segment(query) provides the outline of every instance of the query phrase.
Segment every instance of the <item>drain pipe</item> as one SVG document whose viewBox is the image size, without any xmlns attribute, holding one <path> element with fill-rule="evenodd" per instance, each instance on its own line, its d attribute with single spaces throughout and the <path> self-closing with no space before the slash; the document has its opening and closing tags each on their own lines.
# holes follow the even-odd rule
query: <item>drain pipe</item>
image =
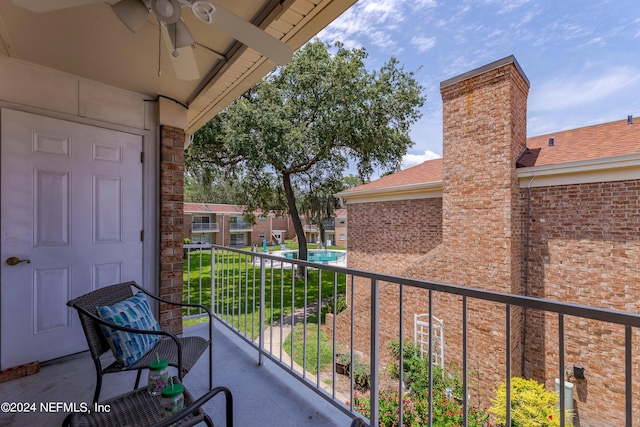
<svg viewBox="0 0 640 427">
<path fill-rule="evenodd" d="M 529 296 L 529 257 L 530 235 L 531 209 L 531 185 L 535 178 L 534 175 L 529 182 L 527 188 L 527 211 L 525 227 L 525 279 L 524 277 L 525 285 L 524 296 Z M 521 369 L 522 377 L 526 379 L 525 372 L 525 359 L 527 343 L 527 309 L 525 306 L 523 314 L 523 346 L 521 358 Z"/>
</svg>

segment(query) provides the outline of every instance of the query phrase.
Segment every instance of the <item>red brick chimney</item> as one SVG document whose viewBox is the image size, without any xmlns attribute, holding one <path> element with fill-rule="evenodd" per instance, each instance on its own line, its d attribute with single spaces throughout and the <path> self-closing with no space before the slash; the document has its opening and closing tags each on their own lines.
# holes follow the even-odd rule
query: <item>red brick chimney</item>
<svg viewBox="0 0 640 427">
<path fill-rule="evenodd" d="M 516 161 L 526 148 L 526 108 L 529 82 L 513 55 L 440 83 L 443 102 L 443 243 L 447 247 L 445 252 L 456 259 L 450 259 L 451 268 L 445 280 L 450 283 L 511 293 L 520 293 L 521 227 L 517 215 L 519 188 L 515 165 Z"/>
</svg>

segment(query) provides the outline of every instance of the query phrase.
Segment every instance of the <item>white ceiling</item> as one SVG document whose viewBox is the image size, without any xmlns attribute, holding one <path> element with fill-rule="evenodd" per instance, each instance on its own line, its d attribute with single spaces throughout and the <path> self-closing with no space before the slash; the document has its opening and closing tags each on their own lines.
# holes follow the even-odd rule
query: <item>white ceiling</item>
<svg viewBox="0 0 640 427">
<path fill-rule="evenodd" d="M 182 16 L 196 42 L 193 49 L 201 78 L 197 80 L 187 81 L 177 79 L 164 43 L 160 46 L 159 27 L 154 15 L 150 14 L 147 22 L 138 33 L 131 33 L 112 11 L 110 7 L 116 0 L 41 13 L 34 13 L 14 5 L 10 0 L 0 0 L 0 55 L 30 62 L 152 97 L 163 95 L 188 106 L 189 134 L 196 130 L 275 67 L 274 63 L 223 33 L 197 19 L 188 8 L 182 7 Z M 253 23 L 296 50 L 353 4 L 357 0 L 213 0 L 218 5 Z"/>
</svg>

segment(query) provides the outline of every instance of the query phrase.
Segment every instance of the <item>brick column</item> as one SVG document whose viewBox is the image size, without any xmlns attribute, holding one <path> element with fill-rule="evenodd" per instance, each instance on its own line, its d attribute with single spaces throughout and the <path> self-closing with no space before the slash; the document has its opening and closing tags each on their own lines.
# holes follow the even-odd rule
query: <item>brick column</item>
<svg viewBox="0 0 640 427">
<path fill-rule="evenodd" d="M 161 147 L 160 169 L 161 189 L 160 204 L 160 297 L 175 302 L 182 302 L 183 290 L 183 241 L 184 233 L 183 198 L 184 160 L 184 146 L 186 135 L 182 129 L 165 126 L 161 126 Z M 162 329 L 177 334 L 182 333 L 182 312 L 180 308 L 165 304 L 160 305 L 160 324 Z"/>
<path fill-rule="evenodd" d="M 449 254 L 447 282 L 509 293 L 520 293 L 520 248 L 521 230 L 519 214 L 519 185 L 515 164 L 517 159 L 526 150 L 526 106 L 529 83 L 514 58 L 511 56 L 441 83 L 443 106 L 443 238 Z"/>
</svg>

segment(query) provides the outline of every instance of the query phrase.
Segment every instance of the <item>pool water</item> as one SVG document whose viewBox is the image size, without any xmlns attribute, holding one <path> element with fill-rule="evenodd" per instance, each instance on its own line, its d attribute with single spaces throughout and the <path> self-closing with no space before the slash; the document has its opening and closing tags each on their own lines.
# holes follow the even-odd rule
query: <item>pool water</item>
<svg viewBox="0 0 640 427">
<path fill-rule="evenodd" d="M 343 259 L 345 255 L 344 251 L 318 250 L 308 250 L 308 261 L 321 263 L 334 262 Z M 283 256 L 289 259 L 298 259 L 298 251 L 290 251 L 288 252 L 284 252 Z"/>
</svg>

